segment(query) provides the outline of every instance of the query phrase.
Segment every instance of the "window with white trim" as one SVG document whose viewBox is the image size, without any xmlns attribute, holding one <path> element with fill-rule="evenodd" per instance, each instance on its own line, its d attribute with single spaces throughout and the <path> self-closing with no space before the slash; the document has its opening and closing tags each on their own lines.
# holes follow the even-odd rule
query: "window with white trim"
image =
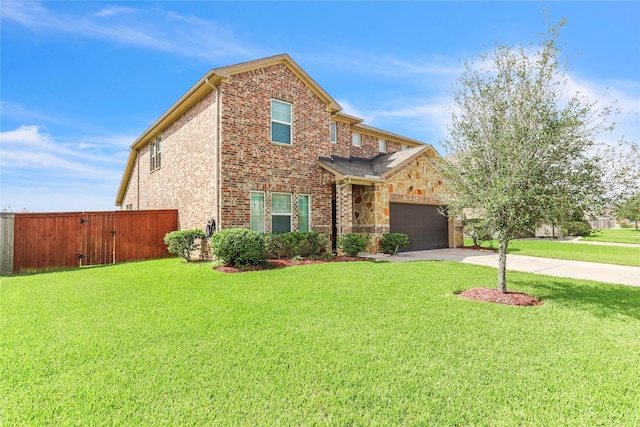
<svg viewBox="0 0 640 427">
<path fill-rule="evenodd" d="M 387 149 L 387 144 L 386 140 L 382 139 L 378 139 L 379 147 L 379 152 L 382 153 L 386 153 Z"/>
<path fill-rule="evenodd" d="M 292 109 L 292 104 L 273 99 L 271 101 L 271 140 L 274 142 L 291 145 L 291 140 Z"/>
<path fill-rule="evenodd" d="M 330 125 L 330 142 L 335 143 L 337 142 L 337 123 L 335 122 L 331 122 Z"/>
<path fill-rule="evenodd" d="M 403 144 L 402 146 L 401 144 L 401 151 L 404 151 L 408 149 L 408 146 Z"/>
<path fill-rule="evenodd" d="M 150 147 L 150 171 L 152 172 L 160 169 L 161 165 L 161 141 L 162 139 L 159 135 L 156 139 L 151 142 Z"/>
<path fill-rule="evenodd" d="M 362 146 L 361 145 L 361 135 L 357 133 L 352 133 L 352 145 L 358 147 Z"/>
<path fill-rule="evenodd" d="M 251 191 L 250 196 L 250 224 L 251 230 L 262 233 L 265 231 L 265 203 L 264 205 L 265 196 L 264 192 L 260 191 Z"/>
<path fill-rule="evenodd" d="M 310 195 L 298 195 L 298 231 L 302 232 L 306 232 L 310 231 Z"/>
<path fill-rule="evenodd" d="M 292 198 L 290 193 L 272 193 L 271 198 L 271 204 L 272 234 L 279 234 L 286 233 L 291 231 L 291 204 Z"/>
</svg>

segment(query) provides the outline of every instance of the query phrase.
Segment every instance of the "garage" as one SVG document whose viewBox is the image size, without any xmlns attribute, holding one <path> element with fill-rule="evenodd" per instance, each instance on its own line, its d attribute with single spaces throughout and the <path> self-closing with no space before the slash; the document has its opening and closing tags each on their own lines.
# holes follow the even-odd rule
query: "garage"
<svg viewBox="0 0 640 427">
<path fill-rule="evenodd" d="M 408 235 L 409 239 L 409 244 L 406 248 L 401 248 L 400 251 L 410 251 L 430 249 L 449 248 L 448 218 L 442 215 L 438 211 L 440 206 L 397 203 L 390 203 L 390 231 L 393 233 L 403 233 Z"/>
</svg>

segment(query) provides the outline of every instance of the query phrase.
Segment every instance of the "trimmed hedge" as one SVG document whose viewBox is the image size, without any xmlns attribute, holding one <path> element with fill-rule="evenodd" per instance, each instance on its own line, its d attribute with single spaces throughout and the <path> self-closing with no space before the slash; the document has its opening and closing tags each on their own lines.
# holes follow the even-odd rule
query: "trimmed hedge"
<svg viewBox="0 0 640 427">
<path fill-rule="evenodd" d="M 301 256 L 305 257 L 319 254 L 325 251 L 329 243 L 329 239 L 327 233 L 313 231 L 309 232 L 290 232 L 282 234 L 270 235 L 268 239 L 268 251 L 270 256 L 275 257 L 284 257 L 291 258 L 295 256 Z"/>
<path fill-rule="evenodd" d="M 214 234 L 211 240 L 212 254 L 229 266 L 258 265 L 264 263 L 267 257 L 266 242 L 265 235 L 248 229 L 240 228 L 234 228 L 230 229 L 224 229 Z"/>
</svg>

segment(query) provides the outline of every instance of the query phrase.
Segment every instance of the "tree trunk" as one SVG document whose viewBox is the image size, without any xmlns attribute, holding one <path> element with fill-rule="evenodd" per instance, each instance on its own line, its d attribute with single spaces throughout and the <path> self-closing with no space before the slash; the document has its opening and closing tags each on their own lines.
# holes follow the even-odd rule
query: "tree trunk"
<svg viewBox="0 0 640 427">
<path fill-rule="evenodd" d="M 507 249 L 509 242 L 508 240 L 504 240 L 499 242 L 499 250 L 498 283 L 498 290 L 502 293 L 507 293 L 506 276 L 506 263 Z"/>
</svg>

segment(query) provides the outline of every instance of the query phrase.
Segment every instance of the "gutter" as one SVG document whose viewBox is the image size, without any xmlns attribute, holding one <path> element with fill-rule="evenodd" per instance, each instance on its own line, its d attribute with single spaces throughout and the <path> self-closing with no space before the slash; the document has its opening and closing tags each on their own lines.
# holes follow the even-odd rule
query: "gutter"
<svg viewBox="0 0 640 427">
<path fill-rule="evenodd" d="M 222 210 L 221 177 L 221 150 L 222 144 L 221 137 L 222 133 L 220 128 L 221 124 L 221 113 L 222 115 L 220 100 L 220 89 L 209 82 L 209 78 L 207 76 L 204 83 L 216 91 L 216 139 L 216 182 L 216 210 L 215 219 L 217 222 L 217 228 L 219 231 L 222 227 L 222 221 L 221 214 Z"/>
</svg>

